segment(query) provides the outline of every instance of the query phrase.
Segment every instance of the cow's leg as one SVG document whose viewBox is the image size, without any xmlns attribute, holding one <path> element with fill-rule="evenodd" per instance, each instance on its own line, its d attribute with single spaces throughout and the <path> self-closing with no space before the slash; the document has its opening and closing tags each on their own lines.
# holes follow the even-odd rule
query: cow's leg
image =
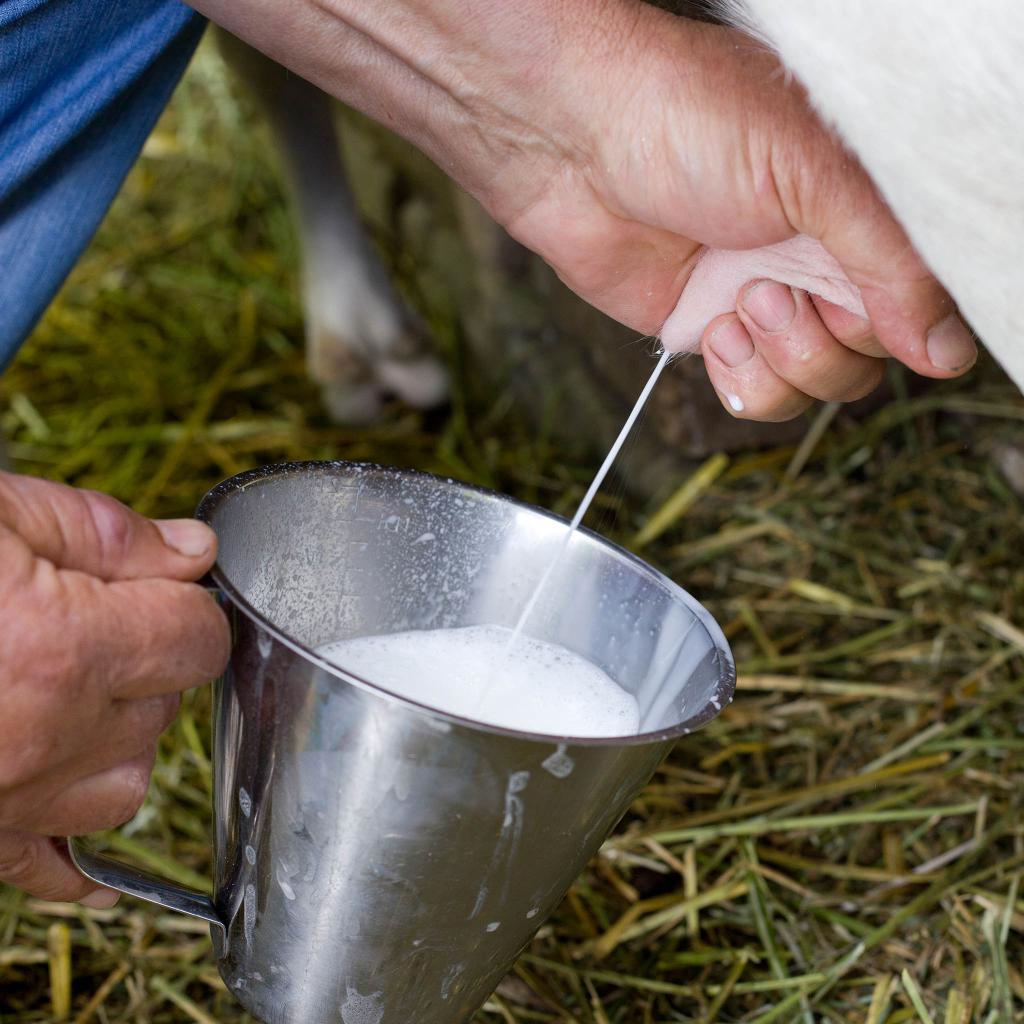
<svg viewBox="0 0 1024 1024">
<path fill-rule="evenodd" d="M 430 344 L 425 326 L 397 294 L 386 271 L 364 235 L 345 177 L 329 96 L 224 32 L 218 31 L 219 48 L 233 70 L 251 91 L 267 119 L 282 159 L 301 239 L 308 366 L 313 379 L 321 385 L 328 413 L 339 422 L 367 422 L 379 412 L 382 395 L 390 393 L 421 409 L 439 404 L 447 396 L 447 377 Z"/>
</svg>

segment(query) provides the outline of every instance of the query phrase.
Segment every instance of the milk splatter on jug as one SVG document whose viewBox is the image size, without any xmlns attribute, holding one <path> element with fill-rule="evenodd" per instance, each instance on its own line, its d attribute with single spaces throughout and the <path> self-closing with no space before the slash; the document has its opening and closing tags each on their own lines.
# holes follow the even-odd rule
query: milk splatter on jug
<svg viewBox="0 0 1024 1024">
<path fill-rule="evenodd" d="M 639 728 L 639 710 L 636 700 L 593 663 L 563 647 L 522 635 L 517 642 L 514 657 L 508 657 L 507 649 L 512 630 L 494 624 L 361 637 L 329 643 L 316 649 L 323 658 L 386 690 L 445 712 L 501 727 L 555 736 L 602 737 L 636 734 Z"/>
</svg>

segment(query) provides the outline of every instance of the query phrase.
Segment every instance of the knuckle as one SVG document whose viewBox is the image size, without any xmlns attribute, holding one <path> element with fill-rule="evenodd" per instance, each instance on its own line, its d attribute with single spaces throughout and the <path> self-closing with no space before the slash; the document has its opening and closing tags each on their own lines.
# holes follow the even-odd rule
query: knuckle
<svg viewBox="0 0 1024 1024">
<path fill-rule="evenodd" d="M 0 758 L 0 822 L 8 822 L 15 813 L 18 791 L 33 778 L 48 759 L 37 743 L 22 743 Z"/>
<path fill-rule="evenodd" d="M 180 706 L 181 700 L 180 694 L 175 693 L 161 697 L 158 722 L 154 738 L 160 734 L 169 727 L 176 717 Z"/>
<path fill-rule="evenodd" d="M 845 390 L 844 395 L 834 400 L 846 402 L 856 401 L 872 393 L 880 384 L 884 375 L 884 370 L 880 368 L 877 371 L 873 370 L 851 383 Z"/>
<path fill-rule="evenodd" d="M 112 497 L 93 491 L 81 492 L 88 516 L 88 524 L 102 564 L 108 566 L 116 565 L 124 561 L 130 553 L 135 537 L 135 527 L 130 510 Z"/>
<path fill-rule="evenodd" d="M 812 385 L 803 389 L 818 400 L 843 403 L 852 402 L 864 397 L 876 388 L 884 376 L 885 368 L 883 362 L 865 356 L 850 354 L 840 360 L 833 361 L 824 371 L 820 377 L 813 380 Z"/>
<path fill-rule="evenodd" d="M 757 348 L 777 375 L 788 381 L 794 378 L 799 379 L 813 373 L 814 367 L 828 356 L 828 345 L 823 343 L 817 332 L 807 328 L 801 327 L 778 336 L 759 339 Z"/>
<path fill-rule="evenodd" d="M 110 827 L 120 826 L 132 819 L 142 806 L 147 794 L 149 782 L 149 770 L 136 765 L 124 768 L 118 785 L 116 798 L 111 800 L 110 811 Z"/>
<path fill-rule="evenodd" d="M 844 345 L 857 349 L 867 348 L 875 345 L 873 328 L 870 323 L 865 321 L 862 325 L 851 323 L 846 327 L 832 330 L 834 337 Z"/>
<path fill-rule="evenodd" d="M 133 713 L 129 720 L 130 733 L 134 740 L 135 753 L 140 753 L 150 749 L 160 735 L 175 719 L 180 702 L 180 696 L 175 693 L 143 698 L 133 702 Z"/>
<path fill-rule="evenodd" d="M 192 585 L 191 590 L 195 592 L 195 612 L 190 621 L 189 638 L 190 661 L 198 682 L 204 682 L 219 675 L 226 665 L 231 649 L 231 636 L 226 614 L 205 594 Z"/>
<path fill-rule="evenodd" d="M 811 399 L 805 396 L 782 396 L 774 400 L 753 400 L 747 410 L 747 418 L 763 422 L 784 422 L 792 419 L 804 412 L 812 403 Z"/>
<path fill-rule="evenodd" d="M 41 840 L 34 836 L 22 836 L 14 835 L 0 840 L 0 880 L 18 888 L 25 888 L 31 885 L 40 873 L 42 858 L 40 844 Z"/>
<path fill-rule="evenodd" d="M 67 715 L 66 704 L 62 710 L 51 697 L 34 695 L 31 702 L 15 699 L 8 703 L 9 720 L 16 725 L 14 736 L 5 736 L 0 753 L 0 820 L 9 821 L 18 815 L 20 804 L 25 800 L 24 789 L 59 762 L 66 760 L 70 752 L 63 732 L 57 724 L 60 720 L 59 714 Z"/>
</svg>

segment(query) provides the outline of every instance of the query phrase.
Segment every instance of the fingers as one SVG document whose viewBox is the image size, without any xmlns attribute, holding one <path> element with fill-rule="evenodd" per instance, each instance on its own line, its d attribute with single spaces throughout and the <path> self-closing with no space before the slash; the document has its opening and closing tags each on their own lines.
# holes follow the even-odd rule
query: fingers
<svg viewBox="0 0 1024 1024">
<path fill-rule="evenodd" d="M 813 399 L 850 402 L 871 392 L 884 375 L 884 361 L 854 350 L 856 346 L 870 353 L 875 346 L 868 324 L 838 307 L 826 308 L 826 315 L 849 346 L 831 333 L 806 292 L 770 281 L 751 282 L 740 293 L 736 314 L 727 314 L 713 320 L 702 338 L 702 349 L 710 378 L 727 409 L 737 417 L 776 422 L 790 419 L 804 411 Z"/>
<path fill-rule="evenodd" d="M 875 336 L 869 321 L 818 295 L 812 293 L 810 297 L 826 330 L 846 347 L 867 356 L 878 358 L 886 358 L 888 353 Z"/>
<path fill-rule="evenodd" d="M 811 404 L 811 399 L 777 375 L 765 358 L 755 348 L 747 329 L 735 314 L 726 314 L 711 321 L 702 341 L 702 350 L 708 374 L 724 405 L 735 417 L 770 422 L 780 422 L 797 416 Z"/>
<path fill-rule="evenodd" d="M 34 815 L 34 805 L 47 803 L 55 791 L 63 789 L 80 779 L 100 774 L 141 757 L 151 763 L 159 737 L 175 718 L 180 702 L 179 696 L 174 694 L 136 700 L 119 700 L 99 714 L 95 732 L 103 734 L 103 742 L 75 743 L 75 737 L 66 736 L 59 746 L 69 754 L 64 759 L 34 764 L 23 758 L 21 782 L 18 804 Z M 31 820 L 39 831 L 37 818 L 24 818 L 24 811 L 16 824 L 22 825 Z M 0 825 L 12 823 L 4 820 L 4 802 L 0 797 Z M 39 795 L 33 799 L 33 790 Z"/>
<path fill-rule="evenodd" d="M 948 294 L 914 251 L 906 235 L 863 170 L 853 165 L 838 146 L 824 166 L 798 160 L 793 177 L 798 186 L 789 206 L 791 224 L 821 241 L 859 290 L 879 343 L 891 354 L 919 374 L 935 378 L 950 378 L 963 373 L 974 364 L 978 352 L 970 332 L 960 319 Z"/>
<path fill-rule="evenodd" d="M 150 521 L 108 496 L 9 473 L 0 473 L 0 520 L 25 541 L 35 554 L 62 568 L 81 571 L 105 580 L 123 580 L 159 577 L 186 581 L 197 579 L 212 566 L 216 553 L 216 536 L 208 526 L 193 520 Z"/>
<path fill-rule="evenodd" d="M 116 824 L 140 801 L 157 736 L 173 716 L 178 691 L 205 682 L 222 671 L 229 651 L 229 633 L 223 613 L 202 587 L 168 580 L 140 580 L 106 583 L 84 573 L 55 569 L 51 563 L 38 559 L 36 570 L 0 604 L 5 629 L 0 632 L 0 681 L 4 702 L 0 725 L 0 828 L 75 832 Z M 60 802 L 54 797 L 83 777 L 92 777 L 88 791 L 100 794 L 92 802 L 78 795 Z M 125 778 L 124 762 L 135 769 Z"/>
<path fill-rule="evenodd" d="M 113 906 L 119 897 L 111 890 L 100 887 L 79 873 L 72 863 L 63 843 L 40 835 L 11 830 L 0 830 L 0 881 L 45 900 L 66 901 L 78 900 L 95 909 Z"/>
<path fill-rule="evenodd" d="M 119 765 L 73 781 L 41 802 L 17 824 L 19 829 L 38 834 L 54 836 L 79 835 L 118 827 L 133 818 L 145 800 L 155 753 L 155 744 L 150 743 L 146 751 Z"/>
<path fill-rule="evenodd" d="M 859 287 L 877 338 L 887 351 L 917 373 L 934 378 L 944 379 L 959 376 L 973 366 L 979 352 L 970 332 L 957 313 L 951 299 L 936 279 L 931 276 L 899 230 L 899 239 L 890 243 L 892 251 L 883 257 L 887 247 L 883 243 L 877 252 L 869 252 L 870 262 L 864 269 L 851 261 L 862 257 L 860 251 L 844 255 L 842 247 L 835 253 Z M 891 264 L 887 266 L 883 258 L 891 259 Z M 881 231 L 883 239 L 890 231 Z"/>
<path fill-rule="evenodd" d="M 860 354 L 838 341 L 826 327 L 806 292 L 771 281 L 760 281 L 746 287 L 740 295 L 738 314 L 756 349 L 778 376 L 806 395 L 818 400 L 847 402 L 860 398 L 869 393 L 878 385 L 884 372 L 884 363 L 879 359 Z M 849 331 L 856 331 L 856 324 L 848 322 L 842 325 Z"/>
<path fill-rule="evenodd" d="M 98 776 L 127 764 L 138 764 L 148 771 L 154 757 L 158 738 L 176 714 L 179 699 L 175 696 L 115 703 L 109 708 L 90 708 L 75 716 L 67 723 L 48 720 L 47 715 L 15 714 L 28 737 L 0 754 L 0 827 L 47 831 L 46 824 L 53 814 L 56 796 L 82 779 Z M 83 830 L 73 823 L 53 830 L 60 832 Z M 108 827 L 94 823 L 93 828 Z"/>
<path fill-rule="evenodd" d="M 131 699 L 182 691 L 212 680 L 224 670 L 230 650 L 230 632 L 223 612 L 202 587 L 168 580 L 134 580 L 101 585 L 90 577 L 77 575 L 68 580 L 66 601 L 69 641 L 80 677 L 99 687 L 109 699 Z"/>
</svg>

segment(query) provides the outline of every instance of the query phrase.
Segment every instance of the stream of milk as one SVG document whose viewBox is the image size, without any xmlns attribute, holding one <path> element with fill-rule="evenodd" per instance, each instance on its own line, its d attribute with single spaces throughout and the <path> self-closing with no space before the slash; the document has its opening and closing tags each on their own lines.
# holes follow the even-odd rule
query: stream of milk
<svg viewBox="0 0 1024 1024">
<path fill-rule="evenodd" d="M 562 560 L 576 530 L 580 525 L 594 498 L 611 468 L 670 358 L 670 354 L 666 350 L 661 356 L 625 423 L 586 492 L 554 557 L 547 566 L 522 611 L 509 639 L 505 655 L 509 657 L 550 578 Z"/>
<path fill-rule="evenodd" d="M 641 719 L 636 699 L 590 661 L 562 647 L 524 634 L 524 629 L 546 587 L 669 360 L 669 353 L 663 353 L 619 434 L 583 498 L 553 557 L 545 568 L 521 612 L 514 629 L 495 625 L 413 631 L 340 640 L 317 647 L 317 652 L 327 660 L 396 694 L 448 713 L 506 728 L 554 736 L 606 737 L 636 734 Z"/>
</svg>

